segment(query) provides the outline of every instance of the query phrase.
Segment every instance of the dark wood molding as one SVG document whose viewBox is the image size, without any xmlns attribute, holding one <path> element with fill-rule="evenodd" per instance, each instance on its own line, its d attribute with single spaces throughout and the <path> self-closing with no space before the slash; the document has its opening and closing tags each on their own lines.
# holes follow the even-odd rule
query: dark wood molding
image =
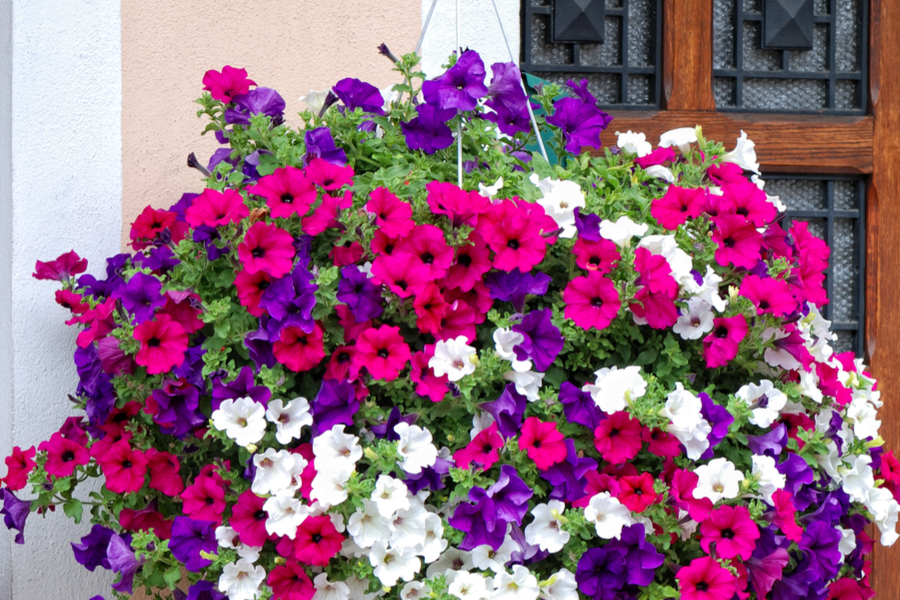
<svg viewBox="0 0 900 600">
<path fill-rule="evenodd" d="M 713 0 L 665 0 L 663 11 L 663 106 L 669 110 L 715 111 L 716 107 L 712 86 L 713 18 Z"/>
<path fill-rule="evenodd" d="M 873 156 L 874 119 L 870 116 L 858 117 L 846 117 L 693 111 L 669 111 L 656 112 L 612 111 L 613 121 L 601 138 L 606 147 L 616 143 L 616 132 L 630 130 L 644 132 L 651 143 L 656 144 L 662 132 L 678 127 L 702 125 L 704 136 L 724 144 L 730 150 L 743 129 L 755 144 L 763 172 L 843 174 L 872 174 Z"/>
</svg>

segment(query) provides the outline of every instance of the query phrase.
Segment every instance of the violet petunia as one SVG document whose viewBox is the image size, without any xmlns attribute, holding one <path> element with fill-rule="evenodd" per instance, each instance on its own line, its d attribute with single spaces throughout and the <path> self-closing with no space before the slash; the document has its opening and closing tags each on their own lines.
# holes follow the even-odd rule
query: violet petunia
<svg viewBox="0 0 900 600">
<path fill-rule="evenodd" d="M 528 501 L 533 495 L 532 489 L 520 478 L 512 465 L 502 465 L 500 474 L 496 483 L 487 489 L 487 494 L 494 500 L 496 517 L 510 523 L 521 525 L 528 508 Z"/>
<path fill-rule="evenodd" d="M 271 397 L 271 391 L 267 386 L 255 385 L 255 379 L 251 368 L 246 366 L 241 368 L 235 379 L 227 383 L 223 382 L 221 377 L 214 377 L 212 388 L 212 409 L 216 411 L 224 400 L 248 397 L 254 401 L 265 406 Z"/>
<path fill-rule="evenodd" d="M 488 88 L 484 85 L 485 73 L 484 63 L 476 51 L 468 50 L 460 55 L 456 63 L 442 75 L 433 80 L 423 82 L 422 90 L 425 101 L 429 104 L 434 105 L 440 109 L 475 110 L 478 100 L 487 94 Z"/>
<path fill-rule="evenodd" d="M 95 524 L 92 528 L 90 533 L 82 537 L 80 543 L 71 543 L 76 561 L 90 571 L 94 571 L 98 566 L 109 569 L 109 564 L 107 558 L 107 550 L 110 540 L 115 533 L 113 530 L 101 525 Z"/>
<path fill-rule="evenodd" d="M 654 545 L 646 541 L 645 527 L 642 523 L 638 523 L 624 528 L 618 538 L 613 540 L 606 546 L 606 550 L 615 550 L 621 554 L 627 568 L 626 583 L 644 587 L 649 586 L 654 580 L 656 569 L 663 564 L 665 556 L 659 553 Z"/>
<path fill-rule="evenodd" d="M 349 110 L 353 111 L 357 108 L 361 108 L 364 112 L 373 114 L 384 115 L 383 107 L 384 103 L 384 99 L 380 91 L 374 86 L 370 84 L 354 78 L 346 78 L 341 80 L 333 87 L 333 91 Z"/>
<path fill-rule="evenodd" d="M 707 438 L 709 446 L 699 460 L 708 460 L 714 457 L 714 449 L 728 434 L 730 425 L 734 422 L 734 418 L 726 408 L 716 404 L 707 394 L 700 392 L 699 397 L 702 403 L 702 416 L 710 425 L 712 429 Z"/>
<path fill-rule="evenodd" d="M 825 522 L 817 521 L 807 526 L 798 545 L 821 578 L 827 580 L 833 578 L 837 573 L 843 560 L 843 556 L 840 550 L 841 531 Z"/>
<path fill-rule="evenodd" d="M 603 239 L 600 233 L 600 225 L 602 220 L 600 216 L 596 214 L 583 212 L 579 206 L 574 209 L 575 224 L 578 235 L 578 239 L 586 241 L 598 242 Z"/>
<path fill-rule="evenodd" d="M 216 523 L 204 520 L 197 520 L 182 516 L 177 516 L 174 520 L 172 527 L 172 536 L 169 542 L 169 548 L 175 557 L 184 563 L 186 569 L 193 572 L 197 572 L 204 567 L 211 565 L 212 561 L 202 556 L 200 552 L 215 553 L 218 546 L 215 534 Z"/>
<path fill-rule="evenodd" d="M 491 99 L 486 104 L 496 111 L 502 109 L 512 113 L 520 113 L 524 111 L 528 119 L 526 108 L 527 97 L 522 88 L 521 73 L 517 65 L 513 62 L 495 63 L 490 66 L 493 76 L 486 95 Z"/>
<path fill-rule="evenodd" d="M 195 427 L 202 424 L 207 420 L 199 410 L 199 390 L 194 386 L 182 380 L 176 382 L 169 380 L 163 383 L 162 389 L 157 389 L 153 391 L 152 395 L 158 406 L 154 421 L 161 426 L 162 431 L 180 438 L 184 438 Z"/>
<path fill-rule="evenodd" d="M 206 225 L 200 225 L 193 230 L 192 238 L 195 242 L 203 244 L 206 250 L 207 256 L 207 260 L 211 262 L 230 252 L 230 248 L 226 246 L 221 248 L 214 242 L 217 240 L 222 240 L 217 228 Z"/>
<path fill-rule="evenodd" d="M 247 333 L 244 338 L 244 346 L 247 348 L 249 356 L 256 366 L 257 371 L 264 366 L 271 369 L 276 363 L 273 346 L 267 328 L 267 318 L 265 317 L 260 320 L 260 325 L 258 329 Z"/>
<path fill-rule="evenodd" d="M 626 580 L 626 569 L 625 560 L 618 551 L 599 548 L 589 548 L 580 558 L 578 562 L 575 577 L 578 589 L 581 593 L 596 600 L 613 600 L 624 585 Z"/>
<path fill-rule="evenodd" d="M 582 425 L 593 431 L 599 426 L 601 421 L 606 418 L 604 414 L 595 403 L 590 393 L 585 391 L 566 381 L 561 384 L 560 388 L 559 399 L 563 406 L 565 416 L 567 421 Z"/>
<path fill-rule="evenodd" d="M 130 536 L 123 537 L 115 534 L 111 538 L 107 550 L 107 558 L 110 570 L 119 573 L 120 577 L 118 582 L 112 585 L 113 589 L 123 594 L 129 595 L 133 593 L 133 580 L 135 575 L 142 566 L 146 559 L 142 558 L 139 561 L 130 545 Z"/>
<path fill-rule="evenodd" d="M 359 323 L 372 319 L 380 317 L 383 312 L 383 303 L 380 286 L 375 285 L 362 270 L 355 266 L 348 266 L 341 269 L 341 279 L 338 285 L 336 299 L 348 306 L 355 319 Z"/>
<path fill-rule="evenodd" d="M 409 474 L 405 482 L 408 488 L 413 495 L 424 489 L 435 490 L 440 490 L 446 487 L 443 480 L 449 473 L 450 468 L 454 466 L 453 462 L 439 456 L 438 455 L 433 466 L 424 468 L 419 474 Z"/>
<path fill-rule="evenodd" d="M 214 583 L 203 580 L 199 580 L 190 587 L 186 596 L 185 600 L 226 600 L 227 596 L 219 591 Z"/>
<path fill-rule="evenodd" d="M 597 104 L 597 99 L 588 89 L 589 80 L 583 77 L 577 85 L 572 79 L 566 80 L 566 86 L 570 88 L 574 94 L 584 102 L 590 104 Z"/>
<path fill-rule="evenodd" d="M 183 379 L 192 385 L 198 388 L 202 393 L 206 393 L 206 379 L 203 374 L 203 370 L 206 365 L 203 359 L 206 352 L 202 345 L 204 339 L 201 335 L 200 339 L 195 340 L 197 345 L 190 348 L 185 352 L 185 359 L 183 363 L 172 370 L 172 374 L 176 377 Z"/>
<path fill-rule="evenodd" d="M 306 145 L 306 153 L 303 159 L 304 166 L 308 165 L 310 161 L 316 158 L 321 158 L 329 163 L 340 166 L 344 166 L 348 163 L 345 151 L 341 148 L 337 148 L 329 128 L 327 127 L 320 127 L 306 131 L 304 135 L 304 141 Z"/>
<path fill-rule="evenodd" d="M 574 98 L 563 98 L 554 104 L 554 113 L 546 118 L 547 123 L 561 129 L 565 136 L 566 142 L 565 148 L 569 153 L 580 154 L 582 147 L 601 148 L 600 134 L 608 125 L 611 120 L 610 116 L 593 105 Z"/>
<path fill-rule="evenodd" d="M 497 300 L 510 302 L 516 312 L 523 312 L 527 295 L 541 296 L 545 294 L 552 279 L 549 275 L 539 272 L 522 273 L 517 267 L 509 272 L 496 271 L 484 275 L 484 282 L 488 287 L 492 298 Z"/>
<path fill-rule="evenodd" d="M 27 518 L 30 513 L 31 501 L 19 500 L 11 490 L 7 489 L 0 489 L 0 499 L 3 503 L 3 507 L 0 510 L 0 515 L 3 515 L 4 523 L 8 530 L 18 530 L 14 539 L 16 544 L 24 544 L 24 530 Z"/>
<path fill-rule="evenodd" d="M 503 465 L 497 482 L 486 490 L 479 487 L 472 488 L 469 492 L 469 499 L 473 504 L 464 503 L 457 506 L 453 516 L 448 520 L 451 526 L 467 534 L 459 548 L 463 550 L 470 550 L 480 545 L 486 544 L 496 551 L 504 541 L 508 524 L 514 523 L 520 526 L 528 507 L 528 501 L 534 492 L 521 480 L 512 465 Z"/>
<path fill-rule="evenodd" d="M 537 371 L 542 372 L 546 371 L 551 365 L 564 346 L 564 340 L 560 330 L 551 323 L 551 310 L 547 308 L 529 312 L 519 324 L 513 325 L 511 329 L 523 335 L 525 339 L 513 348 L 519 361 L 532 360 Z"/>
<path fill-rule="evenodd" d="M 807 507 L 798 496 L 798 492 L 801 487 L 812 483 L 815 476 L 813 470 L 806 461 L 800 456 L 796 454 L 789 454 L 784 461 L 777 464 L 777 469 L 786 479 L 785 490 L 789 491 L 794 498 L 794 503 L 798 511 L 804 511 Z"/>
<path fill-rule="evenodd" d="M 505 438 L 511 438 L 517 436 L 520 432 L 527 404 L 526 397 L 518 393 L 514 384 L 509 382 L 505 387 L 500 396 L 495 400 L 482 404 L 481 408 L 493 416 L 498 425 L 500 434 Z"/>
<path fill-rule="evenodd" d="M 327 379 L 322 381 L 322 386 L 312 403 L 313 423 L 314 421 L 313 435 L 317 436 L 322 432 L 330 430 L 335 424 L 344 424 L 352 427 L 353 421 L 353 415 L 360 409 L 360 404 L 356 397 L 354 385 L 346 380 Z"/>
<path fill-rule="evenodd" d="M 442 110 L 430 104 L 422 104 L 416 108 L 418 116 L 407 122 L 400 122 L 401 129 L 406 137 L 407 146 L 412 150 L 421 150 L 430 155 L 453 144 L 454 140 L 452 132 L 446 122 L 453 118 L 455 113 L 452 109 Z"/>
<path fill-rule="evenodd" d="M 414 424 L 418 419 L 418 415 L 414 413 L 406 416 L 402 415 L 399 408 L 395 406 L 390 411 L 387 421 L 371 427 L 372 433 L 379 438 L 384 438 L 390 441 L 398 441 L 400 438 L 399 434 L 394 430 L 395 426 L 400 423 Z"/>
<path fill-rule="evenodd" d="M 768 432 L 764 434 L 756 436 L 747 436 L 749 449 L 755 454 L 763 454 L 771 456 L 775 458 L 779 457 L 786 446 L 788 437 L 787 434 L 787 429 L 784 423 L 778 423 Z"/>
<path fill-rule="evenodd" d="M 263 87 L 259 87 L 242 94 L 233 97 L 234 107 L 225 110 L 224 116 L 225 122 L 231 124 L 250 125 L 250 117 L 254 115 L 264 115 L 272 118 L 273 125 L 282 124 L 285 107 L 285 103 L 282 97 L 273 89 Z"/>
<path fill-rule="evenodd" d="M 565 461 L 553 465 L 545 471 L 540 472 L 542 478 L 550 482 L 554 486 L 550 493 L 550 498 L 570 502 L 580 499 L 585 495 L 585 489 L 586 481 L 585 474 L 589 471 L 598 469 L 596 460 L 587 457 L 581 458 L 577 455 L 574 442 L 571 438 L 567 438 L 565 442 L 567 449 L 567 457 Z"/>
<path fill-rule="evenodd" d="M 124 308 L 134 316 L 134 324 L 139 324 L 152 319 L 156 309 L 165 305 L 166 299 L 161 293 L 162 284 L 158 278 L 142 273 L 137 273 L 123 286 L 118 288 L 112 293 L 112 297 L 121 300 Z"/>
</svg>

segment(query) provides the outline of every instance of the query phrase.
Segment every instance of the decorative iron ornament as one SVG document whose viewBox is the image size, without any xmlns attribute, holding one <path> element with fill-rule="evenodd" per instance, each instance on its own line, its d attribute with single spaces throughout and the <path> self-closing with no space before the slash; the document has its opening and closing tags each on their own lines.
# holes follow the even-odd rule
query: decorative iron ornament
<svg viewBox="0 0 900 600">
<path fill-rule="evenodd" d="M 822 310 L 823 316 L 832 322 L 832 330 L 839 336 L 834 345 L 836 353 L 851 350 L 859 357 L 863 357 L 865 322 L 865 214 L 865 183 L 863 177 L 778 174 L 764 175 L 766 181 L 765 190 L 769 195 L 777 195 L 787 207 L 787 217 L 784 227 L 788 228 L 791 221 L 807 221 L 810 232 L 826 241 L 831 250 L 825 284 L 830 301 Z"/>
<path fill-rule="evenodd" d="M 657 72 L 661 61 L 661 26 L 662 0 L 577 0 L 522 0 L 522 45 L 520 63 L 522 71 L 562 85 L 569 79 L 587 79 L 589 89 L 598 99 L 599 104 L 606 108 L 624 108 L 645 109 L 659 107 L 661 75 Z M 601 28 L 595 19 L 590 26 L 595 33 L 602 33 L 604 43 L 558 42 L 554 30 L 562 26 L 564 36 L 568 21 L 560 19 L 553 11 L 578 11 L 590 17 L 596 15 L 601 4 L 605 5 Z"/>
<path fill-rule="evenodd" d="M 605 5 L 604 0 L 552 0 L 553 16 L 552 39 L 554 43 L 600 43 L 604 42 L 605 18 Z"/>
<path fill-rule="evenodd" d="M 822 114 L 864 114 L 867 100 L 868 0 L 714 0 L 714 93 L 719 110 Z M 811 40 L 807 50 L 787 49 L 771 49 L 775 44 L 805 44 L 807 39 Z M 811 9 L 811 26 L 805 19 Z"/>
<path fill-rule="evenodd" d="M 814 17 L 813 12 L 813 0 L 763 0 L 763 48 L 770 49 L 803 50 L 811 50 L 813 46 Z"/>
</svg>

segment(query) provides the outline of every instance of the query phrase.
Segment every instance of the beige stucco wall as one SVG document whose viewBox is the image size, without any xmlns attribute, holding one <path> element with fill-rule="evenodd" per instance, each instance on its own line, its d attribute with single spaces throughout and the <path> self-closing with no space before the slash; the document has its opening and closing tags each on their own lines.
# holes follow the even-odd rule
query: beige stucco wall
<svg viewBox="0 0 900 600">
<path fill-rule="evenodd" d="M 288 120 L 305 106 L 298 100 L 311 89 L 326 90 L 343 77 L 357 77 L 381 88 L 398 81 L 389 61 L 375 50 L 383 41 L 397 54 L 413 51 L 421 29 L 421 0 L 259 0 L 251 2 L 228 0 L 122 0 L 122 102 L 123 242 L 127 239 L 130 222 L 148 204 L 166 208 L 187 191 L 200 191 L 199 174 L 186 166 L 186 157 L 193 151 L 204 164 L 218 145 L 211 134 L 200 138 L 202 125 L 193 102 L 202 92 L 202 77 L 207 69 L 219 69 L 226 64 L 245 68 L 257 84 L 276 89 L 285 99 Z"/>
</svg>

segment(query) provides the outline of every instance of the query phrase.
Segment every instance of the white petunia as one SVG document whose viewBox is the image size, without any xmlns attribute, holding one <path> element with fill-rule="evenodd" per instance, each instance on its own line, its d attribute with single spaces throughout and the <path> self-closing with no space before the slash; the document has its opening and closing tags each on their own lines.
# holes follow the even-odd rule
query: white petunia
<svg viewBox="0 0 900 600">
<path fill-rule="evenodd" d="M 521 551 L 519 544 L 507 533 L 503 542 L 496 551 L 489 545 L 485 544 L 477 546 L 472 550 L 472 560 L 475 567 L 483 571 L 490 570 L 496 573 L 505 572 L 506 566 L 512 559 L 513 554 Z"/>
<path fill-rule="evenodd" d="M 837 526 L 836 529 L 841 532 L 841 540 L 839 544 L 839 549 L 844 557 L 849 556 L 856 548 L 856 536 L 853 529 Z"/>
<path fill-rule="evenodd" d="M 409 508 L 398 510 L 391 521 L 390 526 L 391 531 L 390 544 L 393 548 L 414 549 L 426 542 L 425 522 L 429 514 L 421 502 L 414 499 L 410 504 Z"/>
<path fill-rule="evenodd" d="M 262 546 L 257 547 L 240 544 L 236 549 L 239 558 L 244 559 L 251 563 L 255 563 L 258 559 L 262 550 Z"/>
<path fill-rule="evenodd" d="M 530 544 L 539 546 L 541 550 L 553 553 L 559 552 L 570 539 L 570 534 L 562 529 L 562 524 L 559 518 L 565 510 L 565 505 L 561 501 L 551 500 L 546 504 L 540 504 L 534 507 L 531 512 L 534 520 L 525 529 L 525 539 Z"/>
<path fill-rule="evenodd" d="M 438 456 L 438 451 L 432 442 L 433 438 L 431 432 L 418 426 L 412 425 L 405 422 L 400 422 L 393 428 L 399 437 L 397 451 L 402 460 L 399 464 L 404 471 L 410 474 L 419 474 L 424 468 L 433 466 Z"/>
<path fill-rule="evenodd" d="M 541 584 L 540 596 L 541 600 L 578 600 L 579 597 L 574 574 L 567 569 L 563 568 Z"/>
<path fill-rule="evenodd" d="M 628 246 L 632 237 L 637 236 L 643 236 L 650 227 L 645 223 L 639 225 L 626 216 L 622 216 L 614 222 L 607 220 L 601 221 L 600 230 L 600 236 L 613 242 L 620 247 Z"/>
<path fill-rule="evenodd" d="M 766 363 L 774 367 L 779 367 L 789 371 L 796 370 L 801 370 L 801 364 L 786 348 L 781 348 L 777 346 L 767 348 L 764 353 L 764 359 Z M 761 337 L 764 341 L 768 341 L 773 338 L 777 341 L 788 337 L 792 334 L 780 328 L 770 328 L 764 330 Z"/>
<path fill-rule="evenodd" d="M 222 573 L 218 581 L 218 589 L 227 595 L 230 600 L 252 600 L 257 595 L 260 586 L 266 576 L 266 570 L 260 566 L 254 566 L 249 560 L 241 559 L 233 563 L 224 565 Z"/>
<path fill-rule="evenodd" d="M 617 132 L 617 146 L 627 153 L 635 154 L 639 157 L 643 157 L 652 152 L 652 144 L 646 141 L 646 134 L 639 132 L 633 132 L 629 129 L 626 133 Z"/>
<path fill-rule="evenodd" d="M 321 92 L 310 90 L 308 95 L 300 98 L 300 101 L 306 103 L 312 113 L 316 115 L 321 111 L 327 97 L 331 90 Z"/>
<path fill-rule="evenodd" d="M 699 397 L 684 388 L 683 384 L 676 382 L 676 389 L 669 393 L 666 398 L 665 408 L 663 410 L 663 416 L 667 417 L 672 423 L 679 426 L 692 427 L 696 425 L 698 421 L 703 420 L 702 413 L 702 402 Z"/>
<path fill-rule="evenodd" d="M 493 334 L 493 339 L 495 343 L 495 349 L 498 356 L 503 359 L 511 362 L 513 369 L 518 372 L 526 372 L 530 371 L 532 367 L 532 363 L 530 359 L 520 361 L 517 357 L 514 348 L 524 341 L 524 335 L 520 333 L 507 328 L 497 328 Z"/>
<path fill-rule="evenodd" d="M 828 454 L 816 454 L 815 458 L 818 464 L 835 482 L 840 483 L 843 478 L 839 470 L 843 464 L 842 458 L 834 441 L 829 439 L 825 443 L 828 450 Z"/>
<path fill-rule="evenodd" d="M 714 314 L 712 310 L 712 306 L 700 297 L 696 296 L 688 300 L 688 309 L 680 315 L 673 327 L 673 331 L 686 340 L 695 340 L 699 339 L 713 329 Z"/>
<path fill-rule="evenodd" d="M 471 553 L 450 546 L 435 563 L 430 564 L 426 572 L 426 576 L 430 578 L 438 574 L 442 574 L 447 571 L 468 571 L 474 568 L 474 564 Z"/>
<path fill-rule="evenodd" d="M 487 580 L 481 575 L 464 571 L 460 571 L 455 573 L 453 580 L 448 589 L 449 594 L 461 600 L 487 600 L 489 593 L 487 587 Z"/>
<path fill-rule="evenodd" d="M 495 183 L 489 186 L 479 182 L 478 186 L 479 194 L 493 200 L 503 186 L 504 182 L 501 176 Z"/>
<path fill-rule="evenodd" d="M 219 408 L 212 413 L 212 424 L 218 430 L 223 432 L 239 446 L 246 447 L 261 441 L 266 429 L 265 410 L 262 405 L 247 397 L 233 399 L 229 399 L 222 402 Z"/>
<path fill-rule="evenodd" d="M 539 391 L 542 385 L 545 374 L 532 371 L 522 372 L 512 371 L 508 371 L 503 374 L 504 380 L 512 382 L 515 386 L 518 393 L 526 397 L 529 402 L 534 402 L 540 399 L 539 395 Z"/>
<path fill-rule="evenodd" d="M 532 173 L 529 180 L 540 189 L 542 196 L 537 202 L 562 230 L 558 237 L 566 239 L 574 237 L 577 231 L 575 224 L 574 212 L 576 208 L 584 209 L 585 205 L 585 195 L 581 188 L 576 182 L 567 180 L 554 180 L 549 178 L 539 179 L 538 174 Z"/>
<path fill-rule="evenodd" d="M 875 488 L 875 482 L 872 468 L 870 464 L 872 460 L 870 456 L 865 454 L 846 458 L 852 462 L 850 466 L 842 465 L 837 469 L 843 479 L 842 484 L 842 488 L 850 497 L 850 499 L 856 502 L 865 502 L 869 497 L 870 492 Z"/>
<path fill-rule="evenodd" d="M 723 499 L 734 499 L 740 494 L 740 485 L 744 478 L 744 474 L 738 470 L 732 462 L 725 458 L 715 458 L 707 464 L 696 467 L 693 471 L 698 475 L 699 480 L 694 491 L 694 497 L 698 499 L 703 498 L 709 498 L 714 504 Z"/>
<path fill-rule="evenodd" d="M 582 389 L 590 393 L 596 405 L 607 414 L 611 414 L 624 410 L 629 401 L 643 396 L 647 389 L 647 384 L 640 373 L 641 369 L 639 366 L 631 366 L 621 369 L 615 367 L 605 368 L 595 371 L 596 379 L 594 384 L 585 384 Z"/>
<path fill-rule="evenodd" d="M 219 547 L 232 549 L 236 549 L 240 544 L 240 536 L 236 530 L 229 526 L 220 526 L 215 529 L 215 534 Z"/>
<path fill-rule="evenodd" d="M 350 600 L 350 588 L 345 582 L 341 581 L 329 582 L 327 573 L 321 573 L 315 576 L 313 583 L 316 591 L 312 600 Z"/>
<path fill-rule="evenodd" d="M 649 176 L 664 180 L 668 183 L 675 183 L 676 179 L 675 175 L 669 168 L 662 165 L 651 165 L 644 169 L 645 173 Z"/>
<path fill-rule="evenodd" d="M 399 99 L 401 93 L 397 91 L 393 90 L 393 86 L 389 86 L 379 90 L 384 101 L 382 108 L 385 113 L 389 112 L 393 103 Z"/>
<path fill-rule="evenodd" d="M 719 285 L 722 281 L 721 277 L 715 273 L 711 267 L 707 265 L 706 270 L 706 274 L 703 279 L 703 282 L 695 293 L 697 297 L 701 298 L 708 303 L 719 312 L 724 311 L 727 306 L 726 301 L 719 295 Z"/>
<path fill-rule="evenodd" d="M 775 491 L 783 489 L 786 483 L 786 477 L 777 470 L 776 462 L 774 458 L 764 455 L 752 455 L 752 475 L 758 479 L 760 493 L 767 503 L 772 504 L 772 497 Z"/>
<path fill-rule="evenodd" d="M 608 492 L 600 492 L 592 497 L 588 505 L 584 510 L 584 516 L 587 521 L 594 524 L 598 536 L 604 539 L 618 539 L 624 527 L 632 525 L 634 521 L 629 510 L 617 498 L 613 498 Z"/>
<path fill-rule="evenodd" d="M 430 597 L 430 592 L 426 588 L 425 582 L 413 581 L 404 585 L 400 592 L 400 600 L 422 600 Z"/>
<path fill-rule="evenodd" d="M 864 397 L 855 397 L 847 408 L 846 417 L 848 424 L 852 425 L 854 434 L 858 439 L 863 440 L 870 438 L 877 438 L 879 429 L 881 425 L 881 421 L 877 419 L 877 413 L 875 407 L 870 404 Z"/>
<path fill-rule="evenodd" d="M 289 494 L 280 494 L 268 498 L 265 502 L 263 507 L 268 515 L 266 522 L 266 530 L 271 535 L 286 536 L 291 539 L 295 538 L 297 529 L 309 514 L 308 508 L 301 504 L 300 500 Z"/>
<path fill-rule="evenodd" d="M 492 600 L 537 600 L 540 590 L 537 579 L 529 570 L 526 566 L 519 565 L 512 566 L 512 574 L 505 572 L 499 573 L 494 579 L 494 592 L 492 596 Z"/>
<path fill-rule="evenodd" d="M 463 335 L 452 339 L 444 340 L 438 340 L 435 345 L 434 355 L 429 360 L 428 365 L 437 377 L 447 376 L 450 382 L 457 382 L 467 375 L 474 373 L 476 365 L 473 359 L 477 360 L 477 350 L 467 343 L 468 338 Z"/>
<path fill-rule="evenodd" d="M 741 136 L 737 140 L 736 146 L 732 151 L 725 153 L 722 157 L 722 161 L 736 164 L 744 170 L 759 174 L 759 165 L 755 148 L 755 143 L 748 138 L 745 132 L 741 129 Z"/>
<path fill-rule="evenodd" d="M 375 502 L 381 515 L 389 519 L 399 510 L 406 509 L 410 507 L 409 492 L 405 483 L 388 475 L 382 474 L 377 478 L 375 488 L 371 495 L 371 500 Z"/>
<path fill-rule="evenodd" d="M 401 550 L 394 548 L 388 548 L 386 543 L 382 541 L 375 544 L 369 554 L 369 560 L 374 569 L 374 574 L 384 586 L 391 587 L 395 585 L 399 579 L 406 581 L 411 581 L 419 570 L 422 562 L 415 554 L 414 549 L 408 548 Z"/>
<path fill-rule="evenodd" d="M 351 434 L 344 433 L 345 424 L 336 424 L 329 430 L 324 432 L 313 440 L 313 452 L 315 456 L 316 470 L 323 470 L 339 463 L 349 464 L 352 468 L 362 457 L 363 451 L 359 444 L 359 438 Z"/>
<path fill-rule="evenodd" d="M 871 491 L 867 500 L 866 505 L 873 517 L 881 533 L 881 537 L 880 541 L 883 546 L 892 546 L 897 540 L 899 536 L 896 531 L 896 527 L 900 513 L 900 506 L 894 498 L 891 492 L 884 488 L 876 488 Z"/>
<path fill-rule="evenodd" d="M 286 450 L 276 450 L 268 447 L 264 453 L 254 455 L 253 460 L 256 470 L 251 488 L 254 493 L 261 496 L 269 494 L 275 494 L 289 487 L 292 483 L 291 471 L 297 461 L 301 461 L 305 464 L 305 460 L 300 454 L 293 454 Z"/>
<path fill-rule="evenodd" d="M 310 495 L 313 500 L 317 500 L 324 509 L 343 503 L 348 497 L 346 486 L 354 470 L 354 464 L 344 461 L 339 461 L 329 465 L 327 469 L 318 470 L 312 482 Z"/>
<path fill-rule="evenodd" d="M 740 388 L 735 395 L 751 408 L 752 415 L 749 419 L 750 423 L 765 429 L 770 427 L 774 422 L 780 418 L 781 411 L 787 403 L 787 397 L 782 391 L 775 388 L 772 381 L 764 379 L 758 384 L 751 383 Z"/>
<path fill-rule="evenodd" d="M 360 548 L 368 548 L 379 541 L 389 539 L 391 534 L 390 527 L 390 519 L 382 515 L 377 504 L 369 499 L 362 499 L 363 507 L 356 510 L 350 517 L 347 524 L 347 531 Z"/>
<path fill-rule="evenodd" d="M 688 127 L 683 127 L 670 130 L 665 132 L 660 136 L 659 147 L 666 147 L 677 146 L 683 154 L 687 154 L 690 150 L 690 144 L 698 141 L 696 128 Z"/>
<path fill-rule="evenodd" d="M 302 428 L 314 424 L 310 413 L 308 400 L 302 397 L 298 397 L 284 405 L 282 400 L 276 399 L 269 401 L 265 417 L 277 426 L 276 437 L 277 441 L 282 444 L 289 444 L 292 440 L 300 438 L 302 434 Z"/>
<path fill-rule="evenodd" d="M 447 547 L 449 542 L 443 538 L 443 522 L 440 516 L 434 513 L 429 513 L 426 517 L 424 522 L 425 540 L 423 543 L 416 547 L 416 553 L 421 556 L 426 564 L 432 563 L 436 561 L 440 558 L 441 554 Z"/>
</svg>

